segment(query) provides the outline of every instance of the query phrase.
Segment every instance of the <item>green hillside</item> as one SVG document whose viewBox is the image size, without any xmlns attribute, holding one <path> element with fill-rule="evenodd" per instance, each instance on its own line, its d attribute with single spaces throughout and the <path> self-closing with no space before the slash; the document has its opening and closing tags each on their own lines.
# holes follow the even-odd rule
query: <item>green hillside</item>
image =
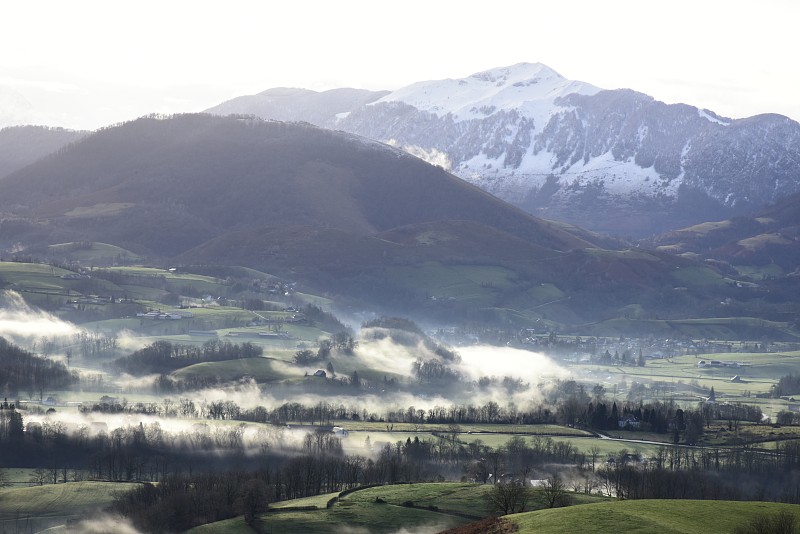
<svg viewBox="0 0 800 534">
<path fill-rule="evenodd" d="M 732 532 L 734 528 L 744 525 L 753 517 L 762 513 L 771 515 L 787 510 L 800 520 L 800 508 L 793 505 L 759 502 L 660 500 L 632 500 L 600 503 L 556 509 L 551 509 L 507 516 L 506 518 L 519 526 L 519 533 L 554 534 L 575 534 L 627 533 L 648 534 L 719 534 Z"/>
<path fill-rule="evenodd" d="M 19 532 L 38 531 L 75 520 L 87 513 L 105 508 L 112 503 L 115 493 L 129 490 L 137 485 L 132 483 L 118 483 L 85 481 L 60 484 L 47 484 L 40 486 L 6 488 L 0 489 L 0 532 Z"/>
</svg>

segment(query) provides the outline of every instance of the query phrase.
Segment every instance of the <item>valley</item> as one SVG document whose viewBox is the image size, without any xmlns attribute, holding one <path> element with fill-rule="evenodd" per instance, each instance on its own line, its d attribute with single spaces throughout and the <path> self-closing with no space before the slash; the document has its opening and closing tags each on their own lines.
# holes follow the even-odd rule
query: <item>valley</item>
<svg viewBox="0 0 800 534">
<path fill-rule="evenodd" d="M 665 103 L 629 89 L 607 90 L 565 78 L 543 64 L 520 63 L 459 78 L 416 83 L 391 91 L 340 88 L 326 91 L 280 88 L 223 102 L 204 113 L 151 114 L 88 132 L 22 125 L 0 129 L 0 530 L 11 532 L 297 532 L 310 533 L 701 532 L 768 532 L 779 522 L 797 530 L 800 493 L 800 288 L 798 284 L 796 122 L 779 114 L 731 119 L 691 105 Z"/>
<path fill-rule="evenodd" d="M 517 328 L 488 320 L 420 327 L 410 320 L 363 313 L 336 316 L 337 297 L 320 295 L 299 283 L 250 268 L 221 265 L 199 269 L 148 266 L 127 250 L 94 243 L 61 244 L 47 249 L 61 257 L 58 263 L 1 262 L 4 302 L 0 335 L 63 367 L 74 378 L 64 383 L 41 378 L 26 386 L 5 382 L 5 395 L 24 425 L 24 435 L 15 434 L 3 409 L 7 499 L 26 498 L 30 506 L 1 516 L 7 528 L 41 528 L 66 522 L 89 527 L 109 520 L 95 511 L 111 506 L 135 518 L 138 528 L 157 529 L 122 496 L 125 489 L 164 485 L 193 474 L 209 452 L 218 457 L 217 482 L 205 481 L 214 496 L 234 468 L 258 474 L 260 482 L 239 481 L 260 497 L 250 510 L 238 501 L 203 518 L 207 524 L 192 531 L 243 531 L 253 528 L 330 533 L 343 526 L 388 533 L 399 524 L 432 532 L 469 523 L 490 515 L 489 496 L 500 468 L 502 485 L 522 475 L 532 480 L 564 477 L 574 505 L 614 499 L 635 489 L 620 486 L 621 469 L 681 476 L 693 462 L 725 476 L 754 463 L 765 472 L 791 459 L 800 436 L 794 399 L 781 388 L 800 362 L 800 344 L 789 325 L 745 324 L 732 319 L 662 321 L 661 336 L 621 334 L 600 323 L 569 332 Z M 398 275 L 463 305 L 481 305 L 482 291 L 513 283 L 508 269 L 425 264 L 421 267 L 398 267 Z M 342 463 L 328 479 L 307 479 L 291 471 L 305 462 Z M 533 490 L 523 510 L 548 509 L 543 490 Z M 718 497 L 754 498 L 719 481 Z M 42 492 L 59 487 L 58 497 L 23 497 L 22 490 Z M 547 288 L 541 298 L 547 302 L 563 296 Z M 54 446 L 61 448 L 55 462 L 45 459 Z M 364 484 L 380 486 L 337 497 Z M 433 480 L 464 480 L 460 488 Z M 753 482 L 765 492 L 778 490 L 771 484 Z M 758 512 L 741 512 L 737 524 Z M 540 519 L 521 515 L 521 525 Z M 115 487 L 110 499 L 101 484 Z M 687 421 L 702 416 L 701 428 Z M 237 516 L 218 523 L 214 517 Z"/>
</svg>

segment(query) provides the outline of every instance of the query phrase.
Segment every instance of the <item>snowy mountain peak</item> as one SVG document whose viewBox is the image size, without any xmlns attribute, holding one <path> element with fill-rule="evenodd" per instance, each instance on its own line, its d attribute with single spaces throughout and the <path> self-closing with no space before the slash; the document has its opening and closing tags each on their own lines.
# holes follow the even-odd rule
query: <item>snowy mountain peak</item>
<svg viewBox="0 0 800 534">
<path fill-rule="evenodd" d="M 587 83 L 568 80 L 542 63 L 520 63 L 512 66 L 496 68 L 474 74 L 465 78 L 419 82 L 394 91 L 372 104 L 400 102 L 441 117 L 449 114 L 456 121 L 484 118 L 500 112 L 515 110 L 532 119 L 543 121 L 547 120 L 555 99 L 573 93 L 592 95 L 601 90 Z"/>
<path fill-rule="evenodd" d="M 519 83 L 531 82 L 535 80 L 556 79 L 564 79 L 561 75 L 545 65 L 540 63 L 519 63 L 513 66 L 496 68 L 474 74 L 469 77 L 478 80 L 499 85 L 511 85 Z"/>
</svg>

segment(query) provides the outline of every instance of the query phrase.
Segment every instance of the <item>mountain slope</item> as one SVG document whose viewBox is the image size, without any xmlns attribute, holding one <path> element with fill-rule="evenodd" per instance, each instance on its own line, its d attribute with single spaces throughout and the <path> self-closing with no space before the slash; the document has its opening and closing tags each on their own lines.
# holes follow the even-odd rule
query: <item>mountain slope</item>
<svg viewBox="0 0 800 534">
<path fill-rule="evenodd" d="M 649 244 L 674 253 L 691 253 L 741 266 L 750 266 L 769 269 L 763 272 L 773 276 L 796 271 L 800 262 L 800 195 L 793 195 L 776 204 L 753 214 L 720 221 L 708 222 L 675 231 L 656 237 Z"/>
<path fill-rule="evenodd" d="M 37 126 L 19 126 L 0 129 L 0 179 L 5 176 L 45 156 L 54 152 L 68 144 L 76 141 L 87 135 L 87 132 L 75 131 L 58 128 L 52 128 Z"/>
<path fill-rule="evenodd" d="M 544 331 L 619 318 L 657 319 L 732 315 L 733 305 L 721 309 L 720 302 L 732 300 L 736 315 L 745 316 L 755 309 L 765 316 L 760 287 L 739 286 L 713 266 L 670 254 L 637 250 L 606 250 L 617 245 L 563 224 L 541 220 L 401 150 L 356 136 L 307 125 L 208 115 L 183 115 L 170 118 L 145 118 L 97 132 L 0 180 L 0 245 L 6 252 L 56 243 L 91 241 L 122 247 L 139 255 L 182 264 L 220 264 L 249 266 L 305 285 L 334 298 L 353 301 L 358 310 L 370 305 L 388 313 L 416 313 L 445 322 L 466 321 L 520 327 L 538 326 Z"/>
<path fill-rule="evenodd" d="M 163 256 L 173 256 L 227 232 L 256 227 L 290 224 L 339 229 L 366 236 L 399 226 L 437 220 L 465 219 L 490 225 L 529 242 L 560 250 L 586 246 L 587 242 L 516 209 L 445 172 L 403 152 L 375 142 L 306 125 L 198 115 L 184 115 L 165 120 L 146 118 L 95 133 L 51 158 L 36 162 L 0 181 L 0 209 L 37 218 L 77 237 L 152 251 Z"/>
<path fill-rule="evenodd" d="M 276 120 L 287 121 L 303 121 L 315 124 L 329 123 L 337 114 L 346 112 L 372 102 L 389 93 L 388 91 L 371 91 L 345 88 L 319 92 L 304 89 L 290 88 L 273 88 L 256 95 L 234 98 L 206 111 L 219 115 L 241 114 L 246 115 L 251 114 Z"/>
<path fill-rule="evenodd" d="M 710 214 L 722 218 L 766 205 L 800 190 L 800 124 L 785 117 L 770 114 L 733 121 L 685 104 L 668 105 L 631 90 L 603 91 L 586 83 L 567 80 L 545 65 L 525 63 L 478 73 L 462 79 L 419 82 L 348 109 L 315 107 L 313 115 L 298 111 L 310 99 L 321 102 L 321 93 L 287 95 L 280 110 L 260 106 L 260 95 L 235 100 L 236 113 L 252 113 L 267 118 L 306 120 L 327 128 L 338 129 L 392 143 L 447 168 L 485 190 L 536 213 L 618 235 L 644 236 L 706 220 Z M 214 107 L 212 112 L 227 113 L 233 102 Z"/>
</svg>

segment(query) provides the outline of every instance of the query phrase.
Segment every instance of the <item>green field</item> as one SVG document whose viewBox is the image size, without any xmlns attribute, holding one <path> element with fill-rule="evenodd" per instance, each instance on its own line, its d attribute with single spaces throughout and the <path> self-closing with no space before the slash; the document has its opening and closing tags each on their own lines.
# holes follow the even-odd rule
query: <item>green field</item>
<svg viewBox="0 0 800 534">
<path fill-rule="evenodd" d="M 18 532 L 37 531 L 57 525 L 64 525 L 67 521 L 77 519 L 86 513 L 104 508 L 111 503 L 116 492 L 122 492 L 137 486 L 132 483 L 88 482 L 70 482 L 65 484 L 46 484 L 42 486 L 18 487 L 0 489 L 0 528 L 4 532 Z"/>
<path fill-rule="evenodd" d="M 468 519 L 453 516 L 422 509 L 415 509 L 389 504 L 380 504 L 374 503 L 350 503 L 346 505 L 338 505 L 330 509 L 301 512 L 278 512 L 265 514 L 259 517 L 259 525 L 262 532 L 270 532 L 286 534 L 340 534 L 346 532 L 355 532 L 361 534 L 371 534 L 396 533 L 401 527 L 410 530 L 426 528 L 428 532 L 436 532 L 468 523 Z M 204 532 L 218 532 L 215 528 Z"/>
<path fill-rule="evenodd" d="M 73 218 L 82 218 L 106 216 L 117 214 L 134 206 L 136 204 L 126 203 L 98 203 L 91 206 L 85 206 L 77 207 L 63 214 L 66 216 Z"/>
<path fill-rule="evenodd" d="M 301 292 L 295 292 L 294 297 L 299 299 L 305 302 L 322 308 L 326 308 L 330 307 L 334 303 L 331 299 L 324 297 Z"/>
<path fill-rule="evenodd" d="M 147 343 L 157 340 L 165 340 L 177 343 L 188 343 L 201 344 L 212 338 L 207 335 L 193 334 L 189 331 L 215 332 L 220 339 L 236 343 L 248 342 L 260 346 L 267 352 L 275 350 L 280 353 L 292 349 L 292 355 L 296 350 L 296 346 L 300 341 L 315 345 L 321 337 L 329 337 L 330 333 L 312 326 L 293 324 L 281 324 L 281 331 L 286 333 L 289 337 L 273 339 L 258 336 L 261 332 L 271 332 L 268 326 L 245 326 L 249 323 L 260 318 L 254 312 L 235 307 L 210 305 L 181 311 L 191 313 L 192 317 L 174 321 L 157 320 L 140 317 L 129 317 L 109 319 L 84 323 L 86 329 L 105 332 L 131 330 L 142 334 L 143 342 Z M 146 309 L 169 311 L 175 308 L 148 301 L 140 301 Z M 287 318 L 290 314 L 283 312 L 257 312 L 263 317 L 277 319 Z"/>
<path fill-rule="evenodd" d="M 245 523 L 243 516 L 199 526 L 189 530 L 187 533 L 196 534 L 251 534 L 255 531 Z M 265 532 L 280 532 L 279 530 L 267 531 Z"/>
<path fill-rule="evenodd" d="M 482 306 L 490 306 L 497 297 L 498 291 L 514 287 L 517 275 L 512 271 L 501 267 L 490 266 L 446 265 L 436 262 L 427 262 L 416 266 L 403 266 L 387 267 L 387 272 L 393 282 L 426 291 L 434 299 L 452 299 Z"/>
<path fill-rule="evenodd" d="M 578 532 L 588 534 L 614 533 L 661 534 L 705 534 L 728 533 L 738 526 L 746 524 L 748 520 L 758 513 L 775 514 L 786 509 L 800 520 L 800 508 L 795 505 L 757 502 L 656 500 L 629 500 L 608 502 L 511 515 L 506 518 L 519 526 L 519 533 L 573 534 Z"/>
<path fill-rule="evenodd" d="M 244 376 L 250 376 L 260 383 L 285 379 L 295 375 L 288 374 L 285 364 L 276 366 L 277 361 L 270 358 L 250 358 L 224 361 L 220 362 L 209 362 L 192 365 L 176 371 L 173 375 L 178 378 L 185 378 L 189 376 L 202 377 L 216 377 L 225 381 L 237 380 Z M 296 370 L 296 376 L 302 376 L 302 370 Z"/>
<path fill-rule="evenodd" d="M 288 509 L 302 507 L 315 507 L 321 509 L 326 508 L 327 503 L 333 498 L 338 496 L 340 492 L 331 493 L 314 496 L 271 503 L 270 506 L 271 509 Z"/>
<path fill-rule="evenodd" d="M 492 484 L 452 483 L 417 483 L 415 484 L 399 484 L 376 487 L 360 490 L 343 497 L 340 501 L 340 506 L 350 506 L 355 503 L 366 505 L 373 503 L 379 498 L 392 505 L 399 505 L 410 502 L 416 507 L 424 508 L 435 507 L 441 510 L 481 517 L 489 515 L 491 511 L 486 507 L 486 496 L 492 489 Z"/>
<path fill-rule="evenodd" d="M 756 401 L 756 398 L 744 397 L 748 392 L 752 395 L 769 392 L 772 385 L 777 383 L 780 377 L 796 372 L 800 365 L 800 351 L 760 353 L 721 353 L 677 356 L 670 358 L 647 360 L 645 367 L 622 366 L 579 365 L 572 368 L 579 367 L 592 372 L 607 389 L 624 378 L 629 384 L 635 380 L 640 382 L 659 381 L 676 387 L 674 389 L 687 391 L 693 389 L 699 401 L 701 395 L 699 388 L 709 389 L 713 386 L 719 399 L 720 394 L 727 395 L 739 401 L 750 403 Z M 739 363 L 739 367 L 707 366 L 698 368 L 698 362 L 714 360 Z M 730 381 L 735 376 L 739 376 L 740 381 Z"/>
<path fill-rule="evenodd" d="M 315 497 L 277 503 L 276 510 L 259 516 L 259 526 L 262 532 L 270 532 L 292 534 L 331 534 L 349 532 L 364 534 L 396 533 L 402 529 L 413 532 L 417 529 L 433 532 L 468 523 L 469 519 L 443 513 L 447 510 L 478 516 L 486 513 L 483 501 L 484 492 L 491 490 L 491 486 L 456 483 L 424 483 L 383 486 L 356 491 L 344 497 L 329 510 L 324 507 L 331 495 Z M 189 531 L 193 534 L 216 532 L 234 533 L 245 532 L 242 518 L 238 518 L 197 528 Z M 320 506 L 320 509 L 308 511 L 279 511 L 283 508 L 301 506 Z M 414 507 L 401 506 L 408 501 L 413 501 Z M 427 509 L 428 505 L 438 507 L 440 511 Z M 375 502 L 379 496 L 385 503 Z"/>
<path fill-rule="evenodd" d="M 75 274 L 72 272 L 45 264 L 22 263 L 12 262 L 0 262 L 0 281 L 4 282 L 10 289 L 21 290 L 25 289 L 58 292 L 65 292 L 65 287 L 70 287 L 69 281 L 59 278 L 63 275 Z"/>
<path fill-rule="evenodd" d="M 149 267 L 110 267 L 101 269 L 107 272 L 133 277 L 141 277 L 144 282 L 148 279 L 164 280 L 164 289 L 179 293 L 188 289 L 197 293 L 219 296 L 228 294 L 229 286 L 224 280 L 208 276 L 189 273 L 184 273 Z M 150 285 L 145 283 L 140 285 Z"/>
<path fill-rule="evenodd" d="M 526 425 L 504 424 L 461 424 L 456 426 L 460 434 L 477 433 L 494 433 L 507 435 L 516 434 L 589 436 L 593 434 L 582 430 L 565 426 L 552 424 L 530 424 Z M 337 425 L 351 431 L 367 432 L 372 431 L 385 431 L 390 424 L 393 432 L 448 432 L 452 429 L 451 425 L 430 423 L 425 424 L 372 422 L 366 421 L 336 421 Z"/>
<path fill-rule="evenodd" d="M 566 442 L 574 446 L 578 452 L 589 456 L 591 450 L 594 446 L 599 449 L 600 458 L 604 459 L 608 456 L 615 455 L 624 449 L 630 453 L 639 453 L 646 457 L 652 456 L 659 445 L 645 444 L 612 439 L 604 439 L 593 437 L 553 437 L 553 441 Z M 459 442 L 466 443 L 479 441 L 484 445 L 494 448 L 505 446 L 512 436 L 501 434 L 487 434 L 479 435 L 472 434 L 458 436 Z M 634 440 L 639 439 L 647 439 L 648 436 L 636 437 L 634 432 L 630 432 L 628 439 Z M 667 440 L 670 435 L 664 434 L 661 439 Z"/>
<path fill-rule="evenodd" d="M 76 261 L 91 265 L 92 262 L 103 263 L 110 263 L 116 261 L 138 261 L 142 259 L 139 255 L 118 246 L 102 243 L 93 242 L 86 246 L 79 243 L 65 243 L 52 245 L 48 246 L 48 251 L 51 256 L 68 258 L 69 260 Z"/>
<path fill-rule="evenodd" d="M 417 483 L 378 486 L 359 490 L 342 497 L 330 508 L 326 508 L 327 503 L 335 494 L 279 502 L 272 506 L 271 511 L 259 517 L 259 526 L 262 532 L 315 534 L 344 533 L 375 534 L 419 531 L 431 533 L 467 523 L 489 515 L 486 498 L 493 486 L 489 484 L 455 483 Z M 248 532 L 241 518 L 237 518 L 191 529 L 192 534 L 219 532 L 236 534 Z M 592 495 L 574 494 L 575 504 L 605 502 L 607 498 Z M 298 511 L 290 509 L 301 506 L 316 506 L 315 510 Z M 538 508 L 544 505 L 535 498 L 531 501 L 531 508 Z"/>
<path fill-rule="evenodd" d="M 769 321 L 752 317 L 722 317 L 718 318 L 662 320 L 627 319 L 619 318 L 599 322 L 585 328 L 580 335 L 627 336 L 631 331 L 646 332 L 655 337 L 721 340 L 757 339 L 800 339 L 800 333 L 788 322 Z M 630 305 L 624 309 L 631 309 Z"/>
<path fill-rule="evenodd" d="M 764 266 L 754 265 L 735 265 L 736 270 L 742 275 L 754 280 L 765 279 L 769 277 L 780 277 L 785 275 L 786 271 L 777 264 L 769 264 Z"/>
</svg>

